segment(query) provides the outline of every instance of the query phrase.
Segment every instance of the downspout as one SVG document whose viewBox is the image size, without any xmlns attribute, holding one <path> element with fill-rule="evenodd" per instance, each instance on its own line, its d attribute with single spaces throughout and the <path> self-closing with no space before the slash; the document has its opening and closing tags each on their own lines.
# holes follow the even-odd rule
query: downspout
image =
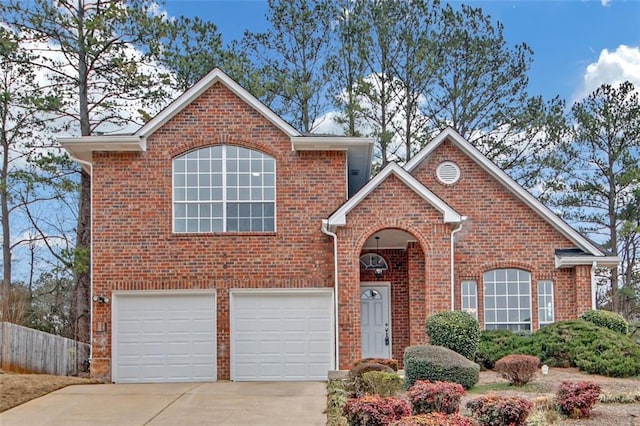
<svg viewBox="0 0 640 426">
<path fill-rule="evenodd" d="M 94 260 L 93 245 L 93 217 L 94 213 L 93 206 L 93 182 L 91 182 L 90 199 L 90 227 L 91 231 L 90 234 L 90 263 L 89 267 L 90 271 L 90 294 L 89 298 L 90 312 L 90 325 L 89 348 L 89 368 L 92 359 L 93 345 L 92 346 L 93 336 L 93 304 L 93 264 Z M 86 165 L 89 169 L 91 178 L 93 175 L 93 170 L 92 163 L 70 155 L 71 159 L 83 165 Z M 77 350 L 76 355 L 77 357 Z"/>
<path fill-rule="evenodd" d="M 335 330 L 334 328 L 335 352 L 335 369 L 338 370 L 340 365 L 339 362 L 339 337 L 338 304 L 339 300 L 338 293 L 338 256 L 337 235 L 333 232 L 329 231 L 328 224 L 328 220 L 323 219 L 321 229 L 323 233 L 333 238 L 334 266 L 334 322 Z"/>
<path fill-rule="evenodd" d="M 451 287 L 450 291 L 451 305 L 451 311 L 455 310 L 455 259 L 454 247 L 455 243 L 454 240 L 455 234 L 462 230 L 463 223 L 467 218 L 466 216 L 462 216 L 459 224 L 456 228 L 452 230 L 451 234 L 450 243 L 451 269 L 450 273 L 451 277 Z"/>
<path fill-rule="evenodd" d="M 596 288 L 597 288 L 595 276 L 596 275 L 597 261 L 593 261 L 591 269 L 591 293 L 592 301 L 591 299 L 592 310 L 596 310 L 597 309 L 596 304 Z"/>
</svg>

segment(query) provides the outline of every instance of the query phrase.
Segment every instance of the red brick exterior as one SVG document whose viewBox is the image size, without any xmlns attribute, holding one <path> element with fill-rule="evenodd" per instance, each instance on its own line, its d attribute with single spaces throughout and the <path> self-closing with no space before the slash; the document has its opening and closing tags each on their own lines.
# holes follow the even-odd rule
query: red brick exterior
<svg viewBox="0 0 640 426">
<path fill-rule="evenodd" d="M 218 379 L 229 379 L 229 288 L 290 288 L 333 287 L 333 247 L 331 238 L 321 233 L 321 221 L 346 200 L 345 152 L 293 152 L 289 138 L 221 84 L 216 84 L 149 138 L 147 151 L 142 153 L 93 153 L 93 294 L 110 296 L 116 290 L 191 289 L 217 289 L 217 321 Z M 241 145 L 262 151 L 276 159 L 277 229 L 274 233 L 172 234 L 172 159 L 190 149 L 220 143 Z M 110 379 L 111 347 L 111 304 L 94 303 L 93 320 L 92 375 Z"/>
<path fill-rule="evenodd" d="M 321 223 L 346 200 L 346 154 L 342 151 L 293 152 L 289 137 L 218 82 L 148 138 L 146 153 L 93 153 L 93 294 L 112 297 L 113 291 L 175 289 L 215 289 L 217 297 L 217 378 L 230 378 L 229 288 L 301 288 L 334 287 L 333 240 L 321 232 Z M 348 368 L 361 356 L 359 287 L 361 281 L 377 281 L 369 272 L 361 272 L 358 260 L 366 240 L 382 229 L 400 229 L 414 236 L 406 250 L 383 250 L 390 267 L 382 281 L 391 281 L 393 356 L 401 360 L 405 346 L 425 342 L 424 323 L 428 314 L 451 309 L 451 271 L 450 238 L 456 224 L 445 224 L 440 213 L 392 174 L 347 215 L 347 225 L 337 229 L 338 261 L 339 368 Z M 413 175 L 462 215 L 469 217 L 455 239 L 455 304 L 460 309 L 460 280 L 473 279 L 478 282 L 479 319 L 482 323 L 482 273 L 493 268 L 517 267 L 532 272 L 533 328 L 537 327 L 537 301 L 534 284 L 542 278 L 554 281 L 556 320 L 572 318 L 591 307 L 590 268 L 558 269 L 554 267 L 554 249 L 575 246 L 453 145 L 445 142 L 415 170 Z M 217 144 L 235 144 L 262 151 L 276 159 L 277 229 L 272 233 L 246 233 L 172 234 L 172 159 L 192 149 Z M 111 304 L 93 303 L 92 376 L 111 378 Z M 459 182 L 449 187 L 435 180 L 435 168 L 444 160 L 456 162 L 463 173 Z"/>
</svg>

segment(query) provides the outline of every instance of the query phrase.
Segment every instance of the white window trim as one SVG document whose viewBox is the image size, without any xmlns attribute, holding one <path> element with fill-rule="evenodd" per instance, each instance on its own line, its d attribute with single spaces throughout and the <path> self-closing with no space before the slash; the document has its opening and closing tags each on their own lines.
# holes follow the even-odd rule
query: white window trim
<svg viewBox="0 0 640 426">
<path fill-rule="evenodd" d="M 529 278 L 528 282 L 529 296 L 529 310 L 530 318 L 528 323 L 529 325 L 529 331 L 533 331 L 533 321 L 532 300 L 533 296 L 532 281 L 532 276 L 531 272 L 523 269 L 517 268 L 499 268 L 485 271 L 485 273 L 494 271 L 505 270 L 505 271 L 512 270 L 523 271 L 527 273 Z M 486 314 L 487 310 L 486 303 L 486 281 L 484 278 L 484 272 L 483 275 L 483 286 L 484 324 L 484 328 L 487 329 L 487 325 L 516 324 L 526 324 L 526 322 L 521 322 L 513 323 L 508 321 L 506 322 L 500 322 L 496 321 L 488 322 L 486 319 Z M 521 296 L 518 290 L 518 297 Z M 509 309 L 507 301 L 507 310 Z M 489 308 L 495 310 L 498 308 Z M 506 285 L 510 284 L 508 281 Z"/>
<path fill-rule="evenodd" d="M 462 280 L 460 285 L 461 311 L 466 312 L 473 316 L 477 321 L 478 317 L 478 295 L 477 280 Z M 463 290 L 465 284 L 473 284 L 474 291 L 473 295 L 466 295 Z M 470 296 L 473 296 L 476 305 L 472 308 L 468 306 L 465 310 L 465 299 L 470 300 Z M 469 311 L 472 310 L 472 312 Z"/>
<path fill-rule="evenodd" d="M 277 232 L 277 175 L 277 161 L 274 157 L 260 150 L 245 146 L 229 144 L 223 144 L 221 145 L 209 145 L 196 148 L 182 153 L 176 156 L 171 159 L 171 192 L 172 196 L 171 203 L 171 222 L 172 234 L 179 235 L 212 234 L 272 234 Z M 214 147 L 217 146 L 223 146 L 221 159 L 223 168 L 222 173 L 222 182 L 223 204 L 222 215 L 223 231 L 210 231 L 206 232 L 196 231 L 188 231 L 180 232 L 176 231 L 175 210 L 176 203 L 175 194 L 175 160 L 191 152 L 201 149 Z M 267 231 L 227 231 L 227 213 L 226 209 L 227 201 L 227 175 L 226 171 L 227 149 L 230 146 L 247 149 L 260 153 L 274 160 L 274 181 L 273 185 L 274 191 L 273 204 L 274 216 L 273 220 L 274 224 L 273 230 Z M 196 203 L 185 200 L 184 204 Z"/>
<path fill-rule="evenodd" d="M 537 283 L 537 290 L 538 312 L 538 323 L 539 327 L 546 325 L 551 324 L 555 322 L 555 297 L 554 293 L 556 289 L 552 280 L 539 280 Z M 541 308 L 540 301 L 541 294 L 540 289 L 541 284 L 551 284 L 551 293 L 542 293 L 546 297 L 550 297 L 551 305 L 551 314 L 552 318 L 551 321 L 542 321 L 540 314 L 541 310 L 546 310 L 546 306 Z"/>
</svg>

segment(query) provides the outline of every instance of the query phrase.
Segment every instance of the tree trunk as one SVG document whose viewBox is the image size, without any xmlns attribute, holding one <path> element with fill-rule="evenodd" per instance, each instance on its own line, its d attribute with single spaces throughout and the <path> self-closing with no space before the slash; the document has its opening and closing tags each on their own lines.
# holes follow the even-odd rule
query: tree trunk
<svg viewBox="0 0 640 426">
<path fill-rule="evenodd" d="M 90 267 L 91 261 L 90 255 L 91 233 L 91 186 L 90 175 L 84 171 L 81 172 L 81 184 L 76 242 L 75 271 L 75 281 L 74 296 L 72 302 L 72 314 L 74 333 L 74 339 L 83 342 L 90 342 L 90 305 L 91 283 L 91 271 Z"/>
<path fill-rule="evenodd" d="M 9 149 L 5 134 L 2 138 L 3 154 L 3 159 L 0 180 L 0 199 L 2 215 L 2 240 L 3 262 L 3 275 L 2 286 L 0 289 L 0 302 L 6 303 L 11 283 L 12 274 L 11 255 L 11 240 L 9 216 L 8 201 L 9 203 L 8 185 Z"/>
<path fill-rule="evenodd" d="M 74 263 L 75 283 L 71 310 L 75 339 L 84 342 L 90 343 L 90 323 L 91 267 L 90 249 L 91 243 L 91 175 L 82 169 L 81 174 L 81 184 L 78 215 L 78 220 Z M 88 97 L 88 69 L 84 22 L 84 0 L 78 0 L 77 14 L 78 18 L 78 91 L 80 128 L 82 137 L 91 135 L 91 127 L 89 118 Z"/>
</svg>

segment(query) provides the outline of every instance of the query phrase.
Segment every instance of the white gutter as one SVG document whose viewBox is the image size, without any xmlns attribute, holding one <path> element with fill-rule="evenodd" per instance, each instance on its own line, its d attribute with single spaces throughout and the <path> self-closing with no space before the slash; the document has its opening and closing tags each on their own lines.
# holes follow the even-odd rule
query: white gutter
<svg viewBox="0 0 640 426">
<path fill-rule="evenodd" d="M 328 220 L 323 218 L 321 229 L 323 233 L 333 238 L 334 264 L 334 324 L 335 328 L 334 330 L 335 338 L 334 336 L 335 344 L 335 364 L 334 368 L 338 370 L 340 365 L 339 362 L 339 324 L 338 320 L 339 316 L 338 307 L 338 258 L 337 235 L 333 232 L 329 231 L 328 226 Z"/>
<path fill-rule="evenodd" d="M 591 303 L 592 307 L 592 311 L 597 309 L 596 302 L 596 290 L 597 288 L 595 276 L 596 272 L 595 271 L 597 267 L 597 261 L 593 261 L 591 269 L 591 293 L 592 299 Z"/>
<path fill-rule="evenodd" d="M 90 191 L 90 230 L 91 228 L 90 237 L 90 263 L 89 267 L 90 279 L 90 293 L 89 297 L 90 313 L 90 326 L 89 345 L 90 343 L 89 352 L 89 374 L 90 372 L 90 363 L 92 359 L 93 345 L 93 317 L 94 319 L 93 310 L 93 276 L 94 278 L 93 270 L 93 265 L 94 257 L 92 240 L 94 233 L 93 220 L 94 214 L 92 202 L 93 200 L 93 188 L 94 190 L 93 182 L 91 182 Z M 83 165 L 88 167 L 90 171 L 89 174 L 92 179 L 93 172 L 92 163 L 88 161 L 83 160 L 71 155 L 71 159 Z"/>
<path fill-rule="evenodd" d="M 461 216 L 461 220 L 457 228 L 453 229 L 451 233 L 450 244 L 451 268 L 451 287 L 450 291 L 451 305 L 451 311 L 455 311 L 455 275 L 454 244 L 455 246 L 454 238 L 456 233 L 462 230 L 463 222 L 468 218 L 465 216 Z"/>
</svg>

